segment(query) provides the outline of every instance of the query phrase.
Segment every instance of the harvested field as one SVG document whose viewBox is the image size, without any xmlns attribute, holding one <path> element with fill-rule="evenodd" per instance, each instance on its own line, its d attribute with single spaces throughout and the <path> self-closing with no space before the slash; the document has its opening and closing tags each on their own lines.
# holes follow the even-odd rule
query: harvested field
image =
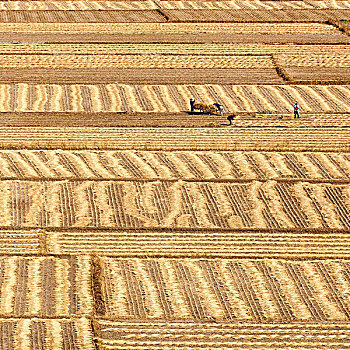
<svg viewBox="0 0 350 350">
<path fill-rule="evenodd" d="M 129 259 L 101 258 L 105 277 L 108 283 L 103 286 L 106 309 L 106 317 L 137 319 L 152 319 L 223 320 L 243 320 L 257 322 L 320 321 L 348 321 L 350 316 L 349 311 L 349 301 L 345 290 L 339 285 L 348 286 L 349 262 L 340 260 L 289 261 L 285 260 L 224 259 L 220 260 L 188 259 Z M 315 340 L 313 336 L 309 340 Z"/>
<path fill-rule="evenodd" d="M 213 151 L 180 151 L 176 152 L 156 151 L 138 151 L 68 150 L 0 150 L 0 161 L 1 167 L 0 180 L 29 180 L 46 181 L 71 179 L 75 181 L 88 180 L 125 180 L 136 179 L 144 181 L 149 180 L 155 180 L 218 181 L 227 181 L 246 182 L 256 180 L 273 180 L 285 182 L 294 182 L 298 181 L 344 183 L 350 182 L 350 154 L 338 153 L 310 152 L 287 152 L 227 151 L 223 152 Z"/>
<path fill-rule="evenodd" d="M 200 350 L 204 348 L 229 349 L 254 349 L 258 348 L 287 350 L 298 348 L 306 348 L 310 350 L 318 350 L 323 347 L 330 349 L 349 348 L 349 327 L 347 322 L 325 322 L 321 324 L 297 322 L 288 324 L 266 323 L 232 322 L 228 323 L 214 322 L 193 322 L 135 321 L 115 320 L 117 321 L 100 320 L 99 325 L 99 337 L 103 350 L 112 349 L 120 349 L 127 350 L 152 348 L 156 350 L 163 349 L 189 349 Z"/>
<path fill-rule="evenodd" d="M 350 8 L 347 9 L 285 9 L 282 11 L 278 10 L 256 9 L 237 9 L 233 10 L 221 9 L 190 9 L 170 10 L 166 9 L 158 10 L 87 10 L 83 11 L 79 10 L 72 11 L 60 10 L 33 10 L 14 10 L 8 11 L 0 10 L 0 23 L 113 23 L 117 22 L 121 23 L 156 22 L 222 22 L 284 22 L 326 22 L 329 20 L 350 20 Z"/>
<path fill-rule="evenodd" d="M 283 68 L 291 81 L 295 83 L 319 83 L 326 82 L 330 84 L 337 82 L 338 83 L 347 83 L 350 79 L 350 72 L 349 68 L 331 67 L 330 66 L 324 67 L 302 67 L 301 68 L 289 67 Z"/>
<path fill-rule="evenodd" d="M 229 125 L 226 118 L 227 114 L 222 117 L 215 115 L 197 113 L 193 114 L 189 112 L 175 113 L 164 112 L 160 113 L 107 112 L 92 113 L 84 112 L 2 112 L 0 115 L 0 126 L 5 127 L 22 126 L 31 127 L 77 127 L 81 126 L 88 127 L 142 127 L 151 128 L 160 127 L 177 128 L 181 127 L 186 128 L 210 127 L 223 128 Z M 300 127 L 350 127 L 350 114 L 345 112 L 333 113 L 320 113 L 314 114 L 310 112 L 302 112 L 302 118 L 296 122 L 293 117 L 292 111 L 286 114 L 274 113 L 267 111 L 259 113 L 238 113 L 233 122 L 234 127 L 287 127 L 291 128 Z"/>
<path fill-rule="evenodd" d="M 173 85 L 173 80 L 171 85 L 107 84 L 29 84 L 25 83 L 13 84 L 0 84 L 0 112 L 112 112 L 162 113 L 167 112 L 176 113 L 189 111 L 189 103 L 190 97 L 205 103 L 212 103 L 216 101 L 223 105 L 225 113 L 240 112 L 271 114 L 291 113 L 293 101 L 298 100 L 302 107 L 301 113 L 348 113 L 350 109 L 350 85 L 229 85 L 199 84 Z M 266 74 L 272 71 L 278 79 L 282 80 L 273 69 L 231 69 L 202 69 L 198 68 L 194 70 L 165 70 L 149 69 L 149 79 L 153 79 L 155 73 L 159 71 L 169 72 L 167 76 L 175 78 L 175 72 L 187 72 L 188 80 L 197 75 L 200 80 L 200 73 L 211 72 L 212 79 L 219 79 L 214 75 L 221 73 L 221 79 L 228 80 L 234 76 L 234 72 L 243 71 L 248 79 L 253 79 L 254 75 L 249 76 L 249 72 L 254 74 L 256 79 L 262 78 L 257 72 Z M 24 68 L 17 71 L 19 78 L 23 79 L 19 72 L 24 73 L 30 80 L 29 71 Z M 137 77 L 136 70 L 124 70 L 130 72 L 129 79 Z M 47 70 L 51 77 L 57 79 L 55 70 Z M 0 78 L 4 79 L 7 69 L 3 69 Z M 141 70 L 145 73 L 146 69 L 139 69 L 139 77 Z M 38 72 L 32 69 L 31 74 Z M 32 79 L 41 78 L 35 75 Z"/>
<path fill-rule="evenodd" d="M 1 257 L 0 262 L 2 273 L 1 284 L 0 313 L 1 317 L 60 317 L 84 315 L 92 314 L 93 309 L 93 304 L 90 285 L 91 275 L 90 261 L 88 257 L 68 257 L 64 258 L 42 257 L 33 257 L 14 256 L 10 257 Z M 57 330 L 56 336 L 59 336 L 59 331 Z"/>
<path fill-rule="evenodd" d="M 81 11 L 77 10 L 73 11 L 32 11 L 28 10 L 22 11 L 0 11 L 0 21 L 3 25 L 6 23 L 30 23 L 35 26 L 38 23 L 116 23 L 133 23 L 148 22 L 152 23 L 157 22 L 166 22 L 166 18 L 159 12 L 155 10 L 135 10 L 113 11 L 115 10 L 103 11 L 99 10 L 95 11 Z"/>
<path fill-rule="evenodd" d="M 257 181 L 236 182 L 156 181 L 56 181 L 4 181 L 0 183 L 2 196 L 1 201 L 6 215 L 0 223 L 3 228 L 37 228 L 41 227 L 64 228 L 87 228 L 91 227 L 102 228 L 149 229 L 154 228 L 243 229 L 321 229 L 325 227 L 332 229 L 350 229 L 350 186 L 348 181 L 344 184 L 328 182 L 310 183 L 306 180 L 297 182 Z M 322 169 L 317 159 L 310 156 L 309 160 Z M 187 164 L 192 171 L 196 170 L 188 159 Z M 247 158 L 254 166 L 254 160 Z M 131 168 L 136 173 L 137 169 Z"/>
<path fill-rule="evenodd" d="M 246 349 L 287 350 L 350 349 L 350 53 L 350 0 L 253 0 L 179 0 L 90 0 L 26 1 L 0 1 L 0 194 L 0 350 Z M 300 119 L 293 118 L 293 104 L 300 104 Z"/>
<path fill-rule="evenodd" d="M 36 55 L 38 56 L 46 54 L 65 55 L 73 56 L 77 58 L 81 55 L 104 55 L 108 56 L 117 55 L 137 55 L 141 52 L 145 55 L 182 55 L 197 56 L 207 58 L 213 55 L 222 56 L 242 56 L 248 59 L 250 56 L 267 55 L 272 55 L 281 62 L 300 64 L 301 58 L 303 62 L 309 62 L 308 56 L 312 56 L 312 60 L 315 64 L 322 63 L 323 57 L 330 65 L 334 60 L 341 62 L 349 57 L 349 53 L 350 45 L 343 44 L 333 45 L 283 44 L 279 45 L 267 44 L 263 44 L 211 43 L 202 44 L 200 43 L 165 43 L 161 44 L 147 43 L 132 43 L 128 44 L 124 43 L 115 44 L 91 43 L 63 43 L 59 45 L 55 44 L 32 43 L 22 44 L 10 44 L 2 43 L 0 47 L 0 54 L 7 54 Z"/>
<path fill-rule="evenodd" d="M 225 56 L 211 55 L 202 57 L 197 55 L 158 55 L 154 54 L 150 55 L 140 54 L 136 55 L 107 55 L 74 55 L 70 54 L 54 55 L 34 55 L 16 54 L 14 55 L 4 55 L 0 56 L 0 68 L 27 68 L 30 73 L 30 68 L 68 68 L 72 69 L 89 68 L 97 68 L 104 69 L 113 68 L 114 72 L 118 68 L 117 74 L 120 74 L 119 69 L 157 68 L 158 69 L 198 69 L 196 68 L 206 69 L 217 68 L 228 69 L 275 68 L 270 56 Z M 348 59 L 344 55 L 344 59 L 339 61 L 346 63 Z M 119 79 L 124 80 L 121 76 Z"/>
<path fill-rule="evenodd" d="M 277 128 L 273 127 L 225 128 L 165 128 L 99 128 L 96 134 L 96 128 L 82 127 L 73 127 L 69 128 L 61 127 L 39 127 L 28 129 L 28 127 L 0 127 L 0 148 L 21 149 L 98 149 L 127 150 L 131 149 L 142 150 L 162 150 L 166 151 L 185 150 L 229 150 L 286 151 L 307 151 L 311 149 L 327 152 L 350 152 L 349 144 L 350 136 L 347 128 L 329 127 L 325 128 L 311 127 L 281 127 Z M 17 139 L 13 138 L 14 133 Z"/>
<path fill-rule="evenodd" d="M 27 349 L 47 349 L 64 350 L 68 349 L 85 350 L 94 350 L 95 348 L 92 338 L 92 334 L 91 321 L 86 318 L 76 318 L 72 319 L 64 318 L 51 319 L 43 318 L 4 318 L 0 320 L 0 330 L 1 334 L 0 345 L 2 349 L 16 350 Z"/>
<path fill-rule="evenodd" d="M 235 34 L 225 33 L 181 33 L 177 34 L 171 33 L 136 33 L 132 34 L 124 33 L 121 34 L 105 33 L 98 34 L 94 33 L 69 33 L 61 34 L 60 32 L 34 33 L 0 32 L 0 43 L 55 43 L 59 44 L 70 43 L 142 43 L 146 42 L 151 43 L 252 43 L 284 43 L 315 44 L 329 44 L 350 43 L 350 37 L 339 32 L 335 32 L 327 34 L 320 33 L 302 34 L 296 34 L 293 32 L 283 34 L 265 33 L 260 34 L 248 33 L 239 33 Z"/>
<path fill-rule="evenodd" d="M 59 1 L 50 1 L 16 1 L 0 2 L 0 10 L 14 11 L 19 10 L 33 11 L 44 10 L 42 11 L 51 10 L 79 11 L 94 10 L 148 10 L 160 8 L 165 9 L 248 9 L 252 10 L 261 9 L 273 10 L 290 9 L 350 9 L 349 1 L 345 0 L 339 1 L 309 1 L 307 2 L 299 0 L 289 1 L 260 1 L 248 2 L 236 0 L 234 1 L 212 1 L 208 0 L 192 1 L 171 1 L 163 0 L 157 1 L 158 6 L 152 1 L 129 1 L 125 0 L 121 1 L 116 0 L 110 1 L 105 1 L 101 0 L 95 1 L 67 1 L 69 0 Z"/>
<path fill-rule="evenodd" d="M 150 10 L 159 8 L 152 0 L 122 0 L 120 1 L 116 0 L 108 1 L 100 0 L 94 1 L 90 0 L 86 1 L 74 0 L 75 1 L 67 0 L 60 1 L 58 0 L 48 0 L 40 1 L 32 0 L 28 1 L 22 0 L 24 1 L 4 1 L 0 2 L 0 10 L 7 11 L 41 11 L 39 10 L 48 11 L 46 10 L 55 11 L 59 10 L 70 11 L 103 10 Z M 330 2 L 328 6 L 335 7 Z"/>
<path fill-rule="evenodd" d="M 336 20 L 350 20 L 350 9 L 337 10 L 311 9 L 284 9 L 283 11 L 275 10 L 255 10 L 251 9 L 243 10 L 201 10 L 196 9 L 186 10 L 163 10 L 161 11 L 168 17 L 170 22 L 253 22 L 325 22 L 331 19 Z"/>
<path fill-rule="evenodd" d="M 175 62 L 163 64 L 169 68 L 135 68 L 138 64 L 134 60 L 134 68 L 59 68 L 55 69 L 49 68 L 0 68 L 0 83 L 32 83 L 37 84 L 41 83 L 43 79 L 49 84 L 110 84 L 115 82 L 127 84 L 160 84 L 164 85 L 171 84 L 228 84 L 232 83 L 237 84 L 256 84 L 260 83 L 265 84 L 279 84 L 283 83 L 283 79 L 279 76 L 274 68 L 235 68 L 231 69 L 219 68 L 202 68 L 190 67 L 196 63 L 188 60 L 188 68 L 174 68 L 174 66 L 186 66 L 185 60 L 180 60 L 183 62 Z M 144 66 L 155 66 L 151 59 L 148 64 L 145 61 Z M 221 63 L 215 64 L 213 60 L 210 64 L 219 66 L 225 64 Z M 205 66 L 205 59 L 197 65 Z M 68 62 L 63 65 L 69 66 Z M 230 58 L 227 64 L 230 65 Z M 125 61 L 124 66 L 128 66 Z"/>
<path fill-rule="evenodd" d="M 221 23 L 219 27 L 216 23 L 75 23 L 43 23 L 0 23 L 0 32 L 5 33 L 54 33 L 58 32 L 65 33 L 99 33 L 120 34 L 153 33 L 157 34 L 166 33 L 172 34 L 191 33 L 201 34 L 202 33 L 209 33 L 258 34 L 288 34 L 292 32 L 296 34 L 328 34 L 339 35 L 339 30 L 332 25 L 320 23 L 225 23 Z M 347 35 L 341 34 L 342 37 L 347 38 Z"/>
<path fill-rule="evenodd" d="M 196 231 L 181 229 L 183 230 L 155 231 L 142 230 L 130 231 L 107 230 L 103 231 L 94 230 L 78 231 L 55 231 L 46 233 L 48 250 L 49 254 L 68 254 L 72 255 L 93 254 L 121 257 L 172 257 L 176 258 L 187 257 L 238 258 L 262 258 L 266 259 L 274 258 L 309 259 L 341 259 L 348 258 L 350 251 L 348 244 L 350 237 L 349 230 L 330 230 L 314 231 L 306 230 L 302 232 L 297 230 L 280 231 L 259 230 L 255 231 L 243 230 L 239 231 L 217 230 Z"/>
<path fill-rule="evenodd" d="M 14 231 L 0 230 L 0 255 L 21 254 L 44 254 L 42 235 L 41 236 L 40 230 L 32 231 Z"/>
</svg>

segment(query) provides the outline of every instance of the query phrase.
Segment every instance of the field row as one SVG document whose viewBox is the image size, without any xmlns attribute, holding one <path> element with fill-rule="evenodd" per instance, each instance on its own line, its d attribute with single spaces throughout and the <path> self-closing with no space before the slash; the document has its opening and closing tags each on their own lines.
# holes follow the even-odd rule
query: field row
<svg viewBox="0 0 350 350">
<path fill-rule="evenodd" d="M 129 54 L 106 54 L 100 55 L 92 54 L 70 54 L 66 53 L 58 55 L 54 54 L 13 54 L 0 56 L 0 68 L 69 68 L 73 69 L 80 68 L 113 68 L 117 69 L 126 68 L 169 68 L 184 68 L 188 69 L 205 68 L 242 69 L 258 68 L 262 69 L 275 67 L 272 57 L 265 55 L 228 55 L 224 54 L 212 55 L 207 54 L 202 56 L 197 54 L 193 55 L 189 54 L 174 54 Z M 282 68 L 291 67 L 337 67 L 341 68 L 350 67 L 350 55 L 345 53 L 334 53 L 316 54 L 303 52 L 303 54 L 283 53 L 285 54 L 274 54 L 273 57 L 277 65 Z"/>
<path fill-rule="evenodd" d="M 96 349 L 92 339 L 93 335 L 91 327 L 91 320 L 84 318 L 78 318 L 70 319 L 66 318 L 54 319 L 33 318 L 29 319 L 21 318 L 0 318 L 0 348 L 8 350 L 38 349 L 45 350 L 65 350 L 69 349 L 80 350 L 92 350 Z"/>
<path fill-rule="evenodd" d="M 125 128 L 99 127 L 97 134 L 95 127 L 0 127 L 0 147 L 6 149 L 86 149 L 141 150 L 161 150 L 165 151 L 186 150 L 218 150 L 295 151 L 350 152 L 349 144 L 350 136 L 347 128 L 331 127 L 277 127 L 262 127 L 237 128 L 233 127 L 187 128 L 170 127 L 157 128 L 141 127 Z"/>
<path fill-rule="evenodd" d="M 178 179 L 191 180 L 266 180 L 270 179 L 283 180 L 321 180 L 325 181 L 340 180 L 350 180 L 350 154 L 306 152 L 296 153 L 241 151 L 232 152 L 204 151 L 180 151 L 176 152 L 154 151 L 95 151 L 85 150 L 81 151 L 45 150 L 0 150 L 0 179 L 35 179 L 39 180 L 70 179 L 123 180 L 127 179 L 170 180 Z"/>
<path fill-rule="evenodd" d="M 0 254 L 22 254 L 30 252 L 34 254 L 68 254 L 72 255 L 91 254 L 120 257 L 172 257 L 176 258 L 183 257 L 244 258 L 254 258 L 329 259 L 335 259 L 348 258 L 350 253 L 349 241 L 350 237 L 349 231 L 335 231 L 331 229 L 322 232 L 285 232 L 274 229 L 273 233 L 266 231 L 227 231 L 219 230 L 207 231 L 173 230 L 147 231 L 143 230 L 123 231 L 114 230 L 102 231 L 38 231 L 1 231 Z M 45 240 L 46 244 L 45 249 L 36 242 Z M 31 235 L 32 239 L 22 242 Z"/>
<path fill-rule="evenodd" d="M 342 9 L 293 9 L 289 8 L 281 10 L 279 9 L 254 9 L 250 8 L 246 9 L 176 9 L 132 10 L 82 10 L 69 11 L 63 10 L 48 10 L 44 11 L 40 10 L 0 10 L 0 21 L 4 23 L 70 23 L 78 22 L 83 23 L 123 23 L 132 22 L 136 23 L 173 22 L 277 22 L 321 22 L 325 23 L 330 20 L 350 20 L 350 8 Z"/>
<path fill-rule="evenodd" d="M 121 182 L 115 181 L 54 181 L 48 182 L 26 181 L 0 181 L 1 205 L 4 213 L 0 219 L 1 227 L 24 227 L 87 228 L 91 227 L 102 228 L 126 228 L 131 229 L 154 228 L 249 229 L 281 229 L 309 228 L 316 229 L 350 229 L 350 185 L 320 184 L 314 184 L 302 182 L 292 183 L 279 183 L 269 180 L 265 182 L 254 181 L 246 183 L 225 183 L 152 181 L 148 182 L 126 181 Z"/>
<path fill-rule="evenodd" d="M 78 257 L 58 258 L 46 257 L 0 257 L 0 264 L 2 273 L 0 280 L 1 284 L 0 311 L 0 315 L 9 317 L 42 316 L 47 317 L 73 315 L 90 314 L 93 312 L 93 304 L 91 286 L 91 265 L 89 257 Z"/>
<path fill-rule="evenodd" d="M 129 259 L 101 258 L 101 265 L 103 273 L 101 277 L 102 285 L 102 298 L 105 302 L 105 316 L 115 318 L 129 318 L 144 319 L 148 318 L 165 319 L 201 319 L 271 321 L 282 321 L 312 320 L 316 321 L 335 320 L 344 321 L 350 319 L 350 303 L 348 291 L 350 286 L 349 273 L 349 263 L 342 261 L 306 261 L 300 262 L 277 260 L 238 260 L 154 259 Z"/>
<path fill-rule="evenodd" d="M 219 27 L 216 23 L 42 23 L 35 22 L 31 23 L 0 23 L 0 33 L 17 33 L 21 32 L 26 33 L 51 33 L 55 32 L 68 33 L 97 33 L 101 34 L 106 33 L 114 34 L 159 33 L 170 33 L 175 34 L 186 33 L 222 33 L 247 34 L 251 33 L 256 34 L 287 34 L 291 33 L 304 34 L 333 34 L 342 37 L 346 40 L 347 36 L 340 33 L 338 29 L 331 25 L 319 23 L 221 23 Z"/>
<path fill-rule="evenodd" d="M 151 348 L 156 350 L 169 349 L 173 350 L 186 349 L 200 350 L 214 347 L 219 350 L 239 348 L 252 349 L 276 349 L 287 350 L 296 348 L 301 349 L 317 350 L 321 348 L 334 349 L 350 349 L 348 323 L 342 322 L 323 322 L 315 323 L 295 322 L 291 324 L 239 322 L 228 323 L 224 322 L 152 321 L 143 320 L 133 321 L 119 319 L 114 321 L 106 320 L 98 320 L 93 323 L 98 334 L 97 340 L 101 350 L 113 349 L 132 350 L 138 349 L 147 350 Z M 38 318 L 26 319 L 13 318 L 9 319 L 0 319 L 0 345 L 3 349 L 16 350 L 31 349 L 54 350 L 64 350 L 68 349 L 81 350 L 92 350 L 96 348 L 92 339 L 94 334 L 89 319 L 82 318 L 76 319 L 48 319 Z"/>
<path fill-rule="evenodd" d="M 142 319 L 233 320 L 266 322 L 297 321 L 348 321 L 350 317 L 350 263 L 345 260 L 318 260 L 296 261 L 276 259 L 263 260 L 257 259 L 173 259 L 166 258 L 128 259 L 106 257 L 92 258 L 85 256 L 64 258 L 46 257 L 14 257 L 0 257 L 2 270 L 1 283 L 0 313 L 2 317 L 41 317 L 96 316 L 116 319 Z"/>
<path fill-rule="evenodd" d="M 226 113 L 221 117 L 208 114 L 184 112 L 182 113 L 139 113 L 127 112 L 123 113 L 103 112 L 96 113 L 74 112 L 11 112 L 9 113 L 0 113 L 0 126 L 23 127 L 100 127 L 104 128 L 109 127 L 123 127 L 128 128 L 132 127 L 155 128 L 167 127 L 168 128 L 226 128 L 230 125 L 226 118 Z M 342 128 L 350 126 L 350 113 L 315 113 L 317 114 L 303 112 L 301 118 L 295 120 L 292 112 L 283 114 L 279 113 L 272 113 L 268 112 L 262 113 L 238 113 L 232 122 L 235 128 L 265 127 L 269 128 L 273 127 L 294 128 L 296 127 L 319 128 L 335 127 Z"/>
<path fill-rule="evenodd" d="M 232 68 L 274 68 L 272 58 L 267 56 L 229 56 L 207 55 L 203 56 L 195 55 L 147 55 L 143 54 L 131 55 L 117 55 L 113 54 L 99 55 L 77 55 L 73 54 L 51 55 L 41 55 L 37 54 L 33 55 L 18 54 L 16 55 L 0 55 L 0 68 L 68 68 L 72 69 L 77 68 L 112 68 L 116 69 L 125 68 L 165 68 L 169 69 L 174 68 L 184 68 L 188 69 L 203 68 L 223 68 L 227 69 Z M 331 66 L 349 67 L 349 56 L 345 55 L 343 57 L 335 56 L 336 58 L 332 60 Z M 282 55 L 279 61 L 283 66 L 286 61 Z M 301 65 L 305 61 L 301 57 L 300 61 Z M 313 63 L 311 58 L 308 65 Z M 293 61 L 294 56 L 289 59 Z M 319 60 L 324 59 L 320 56 Z M 332 59 L 331 55 L 328 59 Z M 288 65 L 296 65 L 292 63 Z"/>
<path fill-rule="evenodd" d="M 190 110 L 189 99 L 194 98 L 198 102 L 211 103 L 218 102 L 223 106 L 225 113 L 233 112 L 292 113 L 292 106 L 297 100 L 302 112 L 350 112 L 350 85 L 329 85 L 325 86 L 299 85 L 188 85 L 148 85 L 104 84 L 88 85 L 76 84 L 72 85 L 44 84 L 21 84 L 0 84 L 0 112 L 123 112 L 181 112 Z"/>
<path fill-rule="evenodd" d="M 276 55 L 278 58 L 280 55 L 286 59 L 291 54 L 296 60 L 296 56 L 305 58 L 308 55 L 314 55 L 311 57 L 330 57 L 345 56 L 349 54 L 350 45 L 344 44 L 330 45 L 324 44 L 320 45 L 294 44 L 282 44 L 278 45 L 254 43 L 248 44 L 226 43 L 209 43 L 205 44 L 197 43 L 156 43 L 130 43 L 108 44 L 102 43 L 98 44 L 94 43 L 80 43 L 44 44 L 40 43 L 30 44 L 18 44 L 1 43 L 0 50 L 0 54 L 33 54 L 38 55 L 43 54 L 96 55 L 137 55 L 141 52 L 145 55 L 198 55 L 202 56 L 223 55 L 235 56 L 254 55 Z"/>
<path fill-rule="evenodd" d="M 228 349 L 258 349 L 271 350 L 279 349 L 283 350 L 298 349 L 318 350 L 322 348 L 333 349 L 350 349 L 348 323 L 317 323 L 307 324 L 303 323 L 283 324 L 248 323 L 190 322 L 168 322 L 161 321 L 157 322 L 135 321 L 126 322 L 121 320 L 115 321 L 100 320 L 98 324 L 99 339 L 103 350 L 112 349 L 133 350 L 138 349 L 142 350 L 149 349 L 160 350 L 164 349 L 173 350 L 186 349 L 190 350 L 215 349 L 221 350 Z"/>
<path fill-rule="evenodd" d="M 291 1 L 261 1 L 257 0 L 253 2 L 242 1 L 238 0 L 230 1 L 210 1 L 206 0 L 198 1 L 169 1 L 163 0 L 157 1 L 157 5 L 152 1 L 147 0 L 139 1 L 70 1 L 8 1 L 0 3 L 0 10 L 91 10 L 149 10 L 161 8 L 162 9 L 266 9 L 270 10 L 277 9 L 350 9 L 350 2 L 346 0 L 332 1 L 303 1 L 299 0 Z"/>
<path fill-rule="evenodd" d="M 268 230 L 251 231 L 247 230 L 239 231 L 217 230 L 188 230 L 184 229 L 174 230 L 134 230 L 130 231 L 120 230 L 59 230 L 55 231 L 40 229 L 34 230 L 0 230 L 0 254 L 9 255 L 21 255 L 25 254 L 40 255 L 52 254 L 57 255 L 63 254 L 76 255 L 96 254 L 102 256 L 129 257 L 179 257 L 250 258 L 331 259 L 348 259 L 350 252 L 349 242 L 350 236 L 349 231 L 345 231 L 330 229 L 319 231 L 306 231 L 290 230 L 286 231 L 274 229 L 273 233 Z"/>
</svg>

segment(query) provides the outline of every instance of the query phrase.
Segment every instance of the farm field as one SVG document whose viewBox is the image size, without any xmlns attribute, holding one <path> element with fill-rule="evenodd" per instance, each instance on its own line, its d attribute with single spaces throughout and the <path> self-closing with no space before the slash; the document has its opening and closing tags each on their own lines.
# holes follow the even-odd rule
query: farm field
<svg viewBox="0 0 350 350">
<path fill-rule="evenodd" d="M 71 0 L 0 1 L 0 350 L 128 350 L 246 349 L 291 350 L 350 349 L 350 1 L 346 0 L 229 0 Z M 301 107 L 299 119 L 292 114 L 295 102 Z M 221 104 L 221 113 L 212 103 Z"/>
</svg>

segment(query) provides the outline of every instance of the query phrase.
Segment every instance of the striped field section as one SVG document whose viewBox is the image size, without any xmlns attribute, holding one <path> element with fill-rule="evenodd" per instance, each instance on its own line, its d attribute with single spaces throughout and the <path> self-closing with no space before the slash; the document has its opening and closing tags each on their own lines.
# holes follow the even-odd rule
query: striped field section
<svg viewBox="0 0 350 350">
<path fill-rule="evenodd" d="M 291 113 L 292 105 L 297 100 L 301 107 L 301 112 L 350 112 L 350 85 L 344 85 L 239 85 L 149 85 L 105 84 L 88 85 L 82 84 L 61 85 L 55 84 L 32 84 L 20 83 L 18 84 L 0 84 L 0 112 L 141 112 L 180 112 L 190 110 L 189 101 L 192 97 L 199 102 L 209 103 L 217 102 L 223 105 L 225 113 L 236 112 Z"/>
<path fill-rule="evenodd" d="M 263 128 L 254 126 L 245 128 L 229 127 L 190 128 L 166 127 L 161 128 L 145 127 L 122 128 L 118 127 L 98 127 L 98 134 L 95 127 L 0 127 L 0 148 L 9 149 L 75 149 L 150 150 L 176 151 L 183 150 L 226 150 L 286 151 L 301 151 L 344 152 L 349 152 L 350 148 L 349 144 L 350 136 L 347 128 L 331 127 L 280 127 L 276 128 L 272 126 Z"/>
<path fill-rule="evenodd" d="M 198 350 L 207 349 L 244 349 L 248 350 L 259 349 L 280 350 L 301 349 L 315 350 L 324 349 L 350 349 L 350 333 L 349 324 L 344 322 L 310 323 L 295 322 L 287 324 L 269 323 L 250 323 L 194 322 L 134 321 L 126 322 L 121 320 L 115 321 L 100 320 L 99 325 L 99 338 L 103 350 L 118 349 L 126 350 L 145 349 L 163 350 L 188 349 Z"/>
<path fill-rule="evenodd" d="M 170 33 L 174 34 L 185 33 L 209 33 L 258 34 L 287 34 L 292 32 L 299 34 L 326 34 L 339 35 L 339 30 L 331 25 L 319 23 L 221 23 L 219 27 L 216 23 L 154 23 L 64 23 L 41 23 L 34 22 L 32 23 L 0 23 L 0 33 L 11 33 L 15 32 L 22 33 L 55 33 L 59 32 L 64 33 L 109 33 L 113 34 L 134 33 Z M 341 36 L 345 41 L 346 36 L 341 34 Z"/>
<path fill-rule="evenodd" d="M 5 230 L 0 232 L 0 254 L 10 255 L 11 254 L 38 254 L 43 253 L 43 243 L 41 234 L 40 230 L 34 231 L 11 231 Z"/>
<path fill-rule="evenodd" d="M 178 55 L 87 55 L 77 55 L 73 54 L 53 55 L 29 55 L 21 54 L 19 55 L 6 55 L 0 56 L 0 68 L 69 68 L 73 69 L 77 68 L 113 68 L 117 69 L 122 68 L 193 68 L 221 68 L 225 69 L 234 68 L 275 68 L 271 58 L 266 56 L 218 56 Z"/>
<path fill-rule="evenodd" d="M 239 231 L 215 230 L 209 231 L 192 230 L 150 231 L 146 230 L 122 231 L 111 230 L 105 231 L 50 231 L 46 232 L 47 247 L 49 254 L 93 254 L 120 257 L 193 257 L 240 258 L 273 258 L 344 259 L 349 257 L 350 251 L 349 245 L 350 235 L 349 231 L 328 230 L 317 232 L 280 231 L 275 229 L 274 232 L 264 231 Z"/>
<path fill-rule="evenodd" d="M 59 258 L 47 257 L 17 257 L 0 257 L 0 264 L 1 269 L 0 288 L 1 294 L 0 301 L 0 315 L 3 317 L 50 317 L 78 315 L 88 315 L 92 313 L 93 307 L 92 305 L 90 259 L 82 256 L 78 257 Z"/>
<path fill-rule="evenodd" d="M 350 303 L 348 291 L 350 286 L 349 273 L 349 262 L 340 260 L 319 260 L 307 261 L 236 259 L 128 259 L 102 258 L 101 263 L 104 274 L 103 287 L 106 310 L 105 318 L 145 319 L 232 320 L 248 320 L 257 322 L 330 321 L 348 321 L 350 317 Z"/>
<path fill-rule="evenodd" d="M 101 10 L 149 10 L 158 8 L 154 2 L 150 0 L 128 1 L 129 0 L 120 1 L 116 0 L 108 1 L 89 1 L 91 0 L 85 1 L 76 0 L 72 1 L 68 0 L 60 1 L 35 1 L 12 1 L 0 2 L 0 10 L 19 11 L 17 10 L 37 11 L 44 10 L 42 11 L 55 10 L 78 11 Z"/>
<path fill-rule="evenodd" d="M 348 55 L 349 45 L 343 44 L 332 45 L 326 44 L 319 45 L 297 44 L 281 44 L 277 45 L 258 43 L 242 44 L 244 43 L 205 43 L 156 43 L 145 43 L 61 43 L 60 45 L 47 43 L 1 43 L 0 49 L 0 53 L 9 54 L 64 54 L 87 55 L 91 54 L 96 55 L 135 55 L 140 53 L 156 55 L 165 54 L 190 55 L 210 56 L 215 55 L 285 55 L 286 60 L 291 55 L 295 61 L 299 63 L 298 56 L 304 59 L 306 55 L 315 55 L 315 57 L 335 57 Z"/>
<path fill-rule="evenodd" d="M 149 181 L 41 181 L 0 181 L 0 190 L 3 213 L 0 223 L 1 227 L 34 228 L 46 227 L 59 228 L 91 228 L 150 229 L 154 228 L 249 229 L 350 229 L 350 184 L 343 184 L 298 182 L 294 183 L 282 183 L 269 180 L 264 182 L 252 181 L 245 183 L 217 182 Z"/>
<path fill-rule="evenodd" d="M 61 180 L 70 179 L 75 181 L 86 180 L 128 180 L 132 179 L 147 180 L 176 180 L 180 179 L 190 181 L 233 181 L 272 180 L 289 182 L 293 181 L 350 182 L 350 154 L 346 153 L 308 152 L 290 152 L 224 151 L 179 151 L 175 152 L 157 151 L 141 151 L 65 150 L 0 150 L 0 180 Z"/>
<path fill-rule="evenodd" d="M 91 320 L 83 318 L 68 319 L 64 318 L 51 319 L 41 318 L 7 318 L 5 319 L 0 319 L 0 348 L 8 350 L 18 350 L 29 349 L 34 350 L 38 349 L 45 350 L 65 350 L 69 349 L 80 350 L 94 350 L 95 348 L 92 338 Z"/>
<path fill-rule="evenodd" d="M 146 0 L 142 1 L 89 1 L 12 1 L 0 2 L 0 10 L 91 10 L 147 10 L 160 8 L 165 9 L 247 9 L 247 10 L 262 9 L 274 10 L 283 9 L 350 9 L 350 2 L 345 0 L 337 1 L 302 1 L 298 0 L 294 1 L 257 1 L 251 2 L 235 0 L 233 1 L 209 1 L 205 0 L 197 1 L 169 1 L 163 0 L 157 1 L 158 8 L 155 2 Z"/>
</svg>

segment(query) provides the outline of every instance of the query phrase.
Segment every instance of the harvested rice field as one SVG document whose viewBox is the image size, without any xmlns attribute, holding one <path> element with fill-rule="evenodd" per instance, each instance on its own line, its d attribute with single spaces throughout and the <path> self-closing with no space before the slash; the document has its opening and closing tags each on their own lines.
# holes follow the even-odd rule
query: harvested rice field
<svg viewBox="0 0 350 350">
<path fill-rule="evenodd" d="M 0 350 L 213 350 L 291 350 L 350 349 L 350 0 L 244 0 L 71 0 L 17 1 L 0 1 Z"/>
</svg>

